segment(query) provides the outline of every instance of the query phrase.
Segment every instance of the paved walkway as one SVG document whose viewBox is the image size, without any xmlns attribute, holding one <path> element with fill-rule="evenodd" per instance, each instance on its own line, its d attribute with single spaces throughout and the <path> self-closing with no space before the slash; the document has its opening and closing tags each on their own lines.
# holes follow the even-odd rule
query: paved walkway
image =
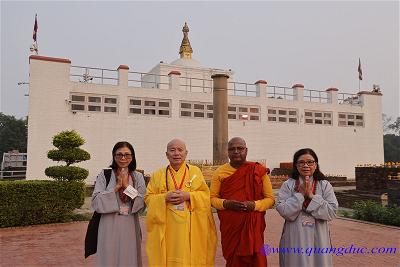
<svg viewBox="0 0 400 267">
<path fill-rule="evenodd" d="M 94 266 L 95 260 L 93 256 L 85 260 L 83 254 L 83 245 L 87 222 L 73 222 L 75 223 L 55 224 L 0 229 L 1 242 L 0 257 L 0 266 L 25 266 L 29 267 L 44 266 Z M 368 224 L 342 219 L 336 219 L 330 223 L 333 246 L 337 247 L 346 246 L 365 247 L 369 249 L 376 247 L 397 247 L 397 254 L 378 254 L 333 256 L 334 265 L 342 267 L 371 266 L 400 266 L 400 229 Z M 275 210 L 269 210 L 266 215 L 267 227 L 265 234 L 265 242 L 271 246 L 278 247 L 283 224 L 283 220 Z M 144 246 L 146 237 L 144 218 L 140 218 L 144 237 L 142 251 L 145 266 L 148 264 Z M 219 244 L 217 251 L 216 266 L 224 266 L 225 262 L 221 253 L 221 248 Z M 278 254 L 270 254 L 268 258 L 268 266 L 278 266 Z M 219 222 L 216 216 L 217 226 Z"/>
</svg>

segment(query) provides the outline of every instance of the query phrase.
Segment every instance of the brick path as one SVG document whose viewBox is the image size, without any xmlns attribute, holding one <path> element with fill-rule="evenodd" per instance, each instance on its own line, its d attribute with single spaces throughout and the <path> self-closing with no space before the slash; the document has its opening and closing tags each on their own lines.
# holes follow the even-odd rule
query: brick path
<svg viewBox="0 0 400 267">
<path fill-rule="evenodd" d="M 26 266 L 30 267 L 43 266 L 94 266 L 94 257 L 92 256 L 85 260 L 83 256 L 83 245 L 87 222 L 76 222 L 74 223 L 43 225 L 0 229 L 1 242 L 0 257 L 2 267 L 11 266 Z M 371 266 L 400 266 L 400 229 L 392 228 L 341 219 L 337 219 L 330 223 L 333 246 L 353 246 L 370 248 L 377 247 L 397 247 L 397 254 L 373 255 L 355 255 L 333 256 L 334 265 L 342 267 Z M 282 228 L 283 220 L 274 209 L 267 212 L 267 229 L 265 233 L 265 242 L 271 246 L 278 246 Z M 273 254 L 268 257 L 268 266 L 278 266 L 278 254 Z M 216 266 L 224 266 L 224 260 L 222 256 L 220 246 L 218 246 L 216 261 Z M 146 267 L 147 260 L 144 248 L 145 240 L 142 247 L 142 256 Z M 142 229 L 145 238 L 144 218 L 141 218 Z"/>
</svg>

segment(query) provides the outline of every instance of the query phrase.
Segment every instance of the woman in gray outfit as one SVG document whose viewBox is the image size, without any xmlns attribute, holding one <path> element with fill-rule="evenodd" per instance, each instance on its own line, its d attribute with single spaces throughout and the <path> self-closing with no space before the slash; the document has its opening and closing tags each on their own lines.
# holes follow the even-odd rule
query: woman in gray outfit
<svg viewBox="0 0 400 267">
<path fill-rule="evenodd" d="M 98 232 L 98 236 L 96 262 L 96 266 L 142 266 L 141 253 L 141 231 L 139 221 L 138 212 L 144 208 L 144 195 L 146 190 L 143 175 L 136 171 L 136 161 L 134 149 L 128 142 L 118 142 L 114 147 L 112 151 L 113 161 L 111 166 L 112 170 L 110 179 L 108 185 L 103 171 L 97 177 L 92 199 L 92 207 L 96 212 L 101 214 Z"/>
<path fill-rule="evenodd" d="M 285 181 L 279 191 L 277 207 L 276 208 L 279 213 L 285 220 L 282 234 L 280 242 L 279 262 L 281 267 L 294 266 L 305 266 L 309 267 L 316 266 L 332 266 L 332 254 L 330 253 L 331 245 L 330 234 L 327 222 L 335 218 L 338 207 L 338 203 L 334 193 L 332 185 L 326 180 L 324 174 L 319 170 L 318 158 L 314 151 L 309 148 L 298 150 L 294 155 L 293 160 L 293 170 L 292 177 Z"/>
</svg>

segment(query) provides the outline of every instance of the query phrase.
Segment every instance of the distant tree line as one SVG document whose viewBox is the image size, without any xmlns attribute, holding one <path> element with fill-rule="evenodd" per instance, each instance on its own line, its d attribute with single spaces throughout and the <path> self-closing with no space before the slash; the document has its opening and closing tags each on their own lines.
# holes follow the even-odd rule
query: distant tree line
<svg viewBox="0 0 400 267">
<path fill-rule="evenodd" d="M 22 152 L 27 152 L 27 119 L 17 119 L 13 116 L 6 115 L 0 112 L 0 163 L 4 154 L 2 153 L 12 150 L 16 149 Z"/>
<path fill-rule="evenodd" d="M 383 139 L 384 137 L 384 156 L 385 162 L 400 162 L 400 117 L 397 117 L 397 119 L 393 121 L 390 117 L 383 115 L 384 134 Z"/>
<path fill-rule="evenodd" d="M 27 119 L 17 119 L 13 116 L 6 115 L 0 112 L 0 160 L 2 159 L 3 153 L 17 148 L 20 152 L 27 152 Z M 384 136 L 383 135 L 384 144 L 384 158 L 385 162 L 400 162 L 400 116 L 395 120 L 383 114 Z"/>
</svg>

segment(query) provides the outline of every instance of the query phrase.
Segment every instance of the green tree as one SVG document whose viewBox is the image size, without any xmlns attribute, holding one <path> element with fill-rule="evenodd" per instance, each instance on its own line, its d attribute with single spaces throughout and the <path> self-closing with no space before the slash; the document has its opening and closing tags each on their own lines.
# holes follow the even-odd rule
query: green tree
<svg viewBox="0 0 400 267">
<path fill-rule="evenodd" d="M 396 133 L 394 134 L 399 136 L 400 134 L 400 117 L 396 117 L 398 118 L 392 123 L 388 125 L 388 128 L 394 132 L 394 133 Z"/>
<path fill-rule="evenodd" d="M 73 164 L 91 159 L 90 158 L 90 154 L 86 151 L 80 148 L 78 148 L 86 142 L 75 130 L 67 130 L 61 132 L 57 134 L 53 137 L 53 145 L 58 149 L 53 149 L 48 152 L 47 157 L 55 161 L 62 161 L 66 163 L 66 166 L 55 166 L 49 167 L 45 169 L 45 174 L 57 180 L 65 180 L 69 181 L 76 180 L 82 180 L 86 179 L 89 173 L 86 169 L 79 167 L 73 166 L 69 166 Z"/>
<path fill-rule="evenodd" d="M 384 133 L 385 133 L 383 137 L 384 139 L 384 158 L 385 162 L 400 162 L 400 117 L 397 117 L 397 118 L 393 123 L 391 118 L 384 115 L 383 119 L 384 121 Z"/>
<path fill-rule="evenodd" d="M 6 115 L 0 112 L 0 162 L 4 152 L 7 152 L 11 150 L 16 149 L 22 152 L 27 152 L 27 119 L 17 119 L 13 116 Z"/>
<path fill-rule="evenodd" d="M 391 134 L 388 134 L 384 135 L 384 158 L 385 162 L 400 162 L 400 136 L 398 135 Z"/>
</svg>

